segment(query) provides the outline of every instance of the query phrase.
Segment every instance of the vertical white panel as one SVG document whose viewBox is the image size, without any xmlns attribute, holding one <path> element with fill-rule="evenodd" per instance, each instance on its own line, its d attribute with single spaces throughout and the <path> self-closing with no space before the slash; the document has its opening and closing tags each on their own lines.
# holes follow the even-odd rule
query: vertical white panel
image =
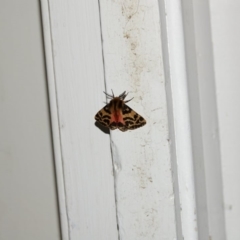
<svg viewBox="0 0 240 240">
<path fill-rule="evenodd" d="M 54 150 L 54 156 L 56 176 L 57 181 L 58 201 L 59 210 L 60 216 L 61 230 L 61 234 L 62 240 L 68 240 L 69 238 L 68 225 L 66 203 L 65 192 L 63 172 L 62 163 L 61 144 L 60 139 L 59 124 L 57 103 L 56 92 L 56 87 L 54 73 L 53 57 L 52 52 L 51 30 L 49 10 L 48 1 L 46 0 L 42 0 L 41 5 L 42 21 L 44 41 L 45 59 L 47 70 L 47 77 L 49 97 L 51 117 L 53 142 Z"/>
<path fill-rule="evenodd" d="M 81 1 L 69 0 L 71 1 L 48 0 L 50 15 L 52 52 L 53 60 L 53 69 L 55 85 L 55 89 L 50 89 L 50 97 L 56 97 L 56 101 L 58 117 L 53 124 L 58 124 L 60 133 L 61 157 L 63 172 L 63 179 L 66 198 L 67 224 L 69 239 L 114 240 L 118 239 L 117 232 L 113 177 L 111 157 L 109 135 L 103 132 L 95 126 L 94 116 L 97 110 L 101 108 L 104 98 L 102 91 L 104 88 L 104 81 L 101 40 L 98 1 Z"/>
<path fill-rule="evenodd" d="M 186 56 L 189 93 L 189 99 L 191 126 L 195 179 L 197 206 L 197 211 L 198 231 L 199 239 L 210 239 L 225 240 L 225 222 L 223 208 L 223 192 L 222 187 L 221 164 L 218 125 L 216 97 L 215 78 L 213 65 L 214 64 L 209 9 L 209 1 L 182 0 L 183 8 L 183 14 L 185 37 Z"/>
<path fill-rule="evenodd" d="M 107 90 L 113 89 L 115 94 L 119 94 L 126 90 L 133 99 L 128 105 L 144 117 L 147 121 L 147 125 L 134 131 L 122 132 L 116 130 L 111 132 L 113 158 L 115 163 L 117 208 L 120 238 L 123 240 L 176 239 L 174 204 L 169 145 L 165 84 L 162 59 L 158 5 L 157 0 L 142 0 L 116 1 L 102 0 L 100 5 L 102 25 L 104 56 Z"/>
<path fill-rule="evenodd" d="M 188 93 L 187 78 L 185 58 L 184 36 L 182 16 L 182 9 L 180 0 L 165 1 L 159 0 L 159 6 L 162 30 L 163 52 L 164 64 L 166 76 L 166 85 L 168 106 L 169 122 L 171 145 L 171 155 L 173 170 L 175 197 L 175 208 L 177 220 L 177 239 L 193 240 L 198 239 L 197 229 L 196 202 L 195 198 L 194 173 L 190 124 L 189 102 Z"/>
<path fill-rule="evenodd" d="M 223 179 L 224 208 L 226 223 L 226 236 L 228 240 L 235 240 L 240 239 L 239 223 L 240 221 L 240 187 L 239 189 L 240 176 L 239 172 L 240 166 L 240 129 L 239 125 L 240 121 L 240 109 L 239 105 L 240 101 L 240 69 L 239 65 L 240 59 L 240 47 L 239 49 L 240 37 L 239 25 L 240 19 L 240 1 L 230 0 L 220 1 L 210 0 L 210 6 L 214 61 L 214 67 L 216 80 L 217 98 L 219 122 L 219 127 L 221 150 L 222 171 Z"/>
</svg>

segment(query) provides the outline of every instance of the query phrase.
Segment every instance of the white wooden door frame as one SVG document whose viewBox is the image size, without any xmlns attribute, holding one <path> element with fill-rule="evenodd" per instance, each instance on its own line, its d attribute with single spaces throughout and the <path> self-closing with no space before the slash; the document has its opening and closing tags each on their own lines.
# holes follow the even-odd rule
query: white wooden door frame
<svg viewBox="0 0 240 240">
<path fill-rule="evenodd" d="M 175 214 L 177 234 L 177 239 L 206 239 L 210 237 L 214 239 L 225 239 L 225 230 L 223 210 L 221 206 L 223 202 L 218 131 L 217 110 L 216 106 L 211 38 L 208 0 L 199 5 L 191 0 L 179 0 L 169 1 L 159 0 L 159 7 L 161 26 L 161 34 L 168 109 L 169 133 L 174 194 L 175 200 Z M 62 127 L 59 123 L 59 116 L 58 99 L 56 87 L 56 77 L 54 67 L 54 55 L 53 40 L 51 28 L 60 26 L 51 19 L 48 0 L 41 0 L 42 9 L 45 49 L 49 89 L 54 146 L 57 177 L 62 233 L 63 240 L 74 239 L 70 232 L 69 206 L 66 201 L 65 173 L 62 152 L 62 145 L 60 133 Z M 116 227 L 112 233 L 116 235 Z M 98 99 L 104 99 L 99 94 Z M 206 16 L 203 21 L 202 15 Z M 96 8 L 92 13 L 96 13 Z"/>
<path fill-rule="evenodd" d="M 185 239 L 198 239 L 197 234 L 196 207 L 196 203 L 194 179 L 194 172 L 190 122 L 190 115 L 187 76 L 183 26 L 181 1 L 177 0 L 171 1 L 163 1 L 159 0 L 159 7 L 162 29 L 163 54 L 165 71 L 168 108 L 170 138 L 171 142 L 171 155 L 173 171 L 175 194 L 175 207 L 177 219 L 176 226 L 177 224 L 178 239 L 181 239 L 182 235 Z"/>
<path fill-rule="evenodd" d="M 183 7 L 183 15 L 184 29 L 188 82 L 189 102 L 191 121 L 191 135 L 193 148 L 195 181 L 196 193 L 198 231 L 199 239 L 226 239 L 224 211 L 223 206 L 223 192 L 220 147 L 219 140 L 218 119 L 216 97 L 214 66 L 213 45 L 211 27 L 209 1 L 200 2 L 189 0 L 182 1 Z"/>
<path fill-rule="evenodd" d="M 61 235 L 63 240 L 68 240 L 69 238 L 67 213 L 66 200 L 66 196 L 64 180 L 64 175 L 63 168 L 61 147 L 60 132 L 59 118 L 58 111 L 57 94 L 56 87 L 53 58 L 52 38 L 51 33 L 51 28 L 48 1 L 41 1 L 41 6 L 42 20 L 44 35 L 43 33 L 44 38 L 45 58 L 47 71 L 48 87 L 50 107 L 51 119 L 53 140 L 56 175 L 58 195 L 58 200 L 60 217 L 61 229 Z"/>
<path fill-rule="evenodd" d="M 223 193 L 221 163 L 218 126 L 215 81 L 210 16 L 209 1 L 204 1 L 200 3 L 191 0 L 173 1 L 163 1 L 159 0 L 160 12 L 164 42 L 163 47 L 165 51 L 165 69 L 166 77 L 170 84 L 165 87 L 169 93 L 169 120 L 173 130 L 176 148 L 176 160 L 172 157 L 173 165 L 175 162 L 178 174 L 179 202 L 181 206 L 181 214 L 179 227 L 182 231 L 184 239 L 226 239 L 224 211 L 223 206 Z M 194 223 L 190 221 L 194 219 Z"/>
<path fill-rule="evenodd" d="M 200 3 L 190 0 L 183 0 L 181 1 L 159 1 L 160 5 L 160 14 L 162 21 L 165 39 L 163 47 L 166 51 L 165 58 L 166 73 L 170 83 L 169 99 L 170 107 L 173 116 L 169 118 L 171 124 L 175 129 L 176 158 L 179 184 L 180 205 L 185 207 L 181 213 L 181 227 L 184 239 L 226 239 L 224 211 L 223 206 L 223 196 L 221 163 L 218 126 L 215 81 L 210 16 L 209 1 L 204 1 Z M 188 157 L 182 157 L 181 153 L 177 152 L 182 149 Z M 188 188 L 186 183 L 190 184 L 192 191 L 188 192 Z M 182 143 L 181 138 L 187 137 Z M 181 119 L 185 122 L 186 130 Z M 194 219 L 195 223 L 188 222 Z M 179 135 L 180 128 L 182 130 Z"/>
</svg>

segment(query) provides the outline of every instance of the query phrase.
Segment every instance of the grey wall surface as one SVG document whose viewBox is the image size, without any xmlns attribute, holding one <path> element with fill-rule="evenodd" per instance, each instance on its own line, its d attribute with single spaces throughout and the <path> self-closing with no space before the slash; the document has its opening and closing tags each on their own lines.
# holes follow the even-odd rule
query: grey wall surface
<svg viewBox="0 0 240 240">
<path fill-rule="evenodd" d="M 0 86 L 0 239 L 3 240 L 39 240 L 47 239 L 56 240 L 60 239 L 60 233 L 56 186 L 55 176 L 48 101 L 47 90 L 47 84 L 44 61 L 42 33 L 40 13 L 40 5 L 39 1 L 15 0 L 0 0 Z"/>
</svg>

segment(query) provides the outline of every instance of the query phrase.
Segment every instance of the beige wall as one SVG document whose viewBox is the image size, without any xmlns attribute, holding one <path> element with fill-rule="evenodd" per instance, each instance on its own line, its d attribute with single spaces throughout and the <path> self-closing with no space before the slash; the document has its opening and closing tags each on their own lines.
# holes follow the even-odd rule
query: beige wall
<svg viewBox="0 0 240 240">
<path fill-rule="evenodd" d="M 56 183 L 54 171 L 54 164 L 48 103 L 46 75 L 44 63 L 43 46 L 39 1 L 15 0 L 0 0 L 0 95 L 0 239 L 3 240 L 39 240 L 48 239 L 55 240 L 60 239 L 60 232 L 57 202 Z"/>
</svg>

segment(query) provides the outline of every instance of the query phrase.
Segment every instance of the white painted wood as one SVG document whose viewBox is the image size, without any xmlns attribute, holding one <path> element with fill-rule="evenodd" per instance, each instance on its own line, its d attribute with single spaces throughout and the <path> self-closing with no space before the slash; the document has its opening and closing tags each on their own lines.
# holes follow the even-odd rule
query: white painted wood
<svg viewBox="0 0 240 240">
<path fill-rule="evenodd" d="M 193 153 L 195 176 L 195 180 L 197 207 L 198 235 L 199 239 L 213 239 L 226 240 L 225 229 L 225 221 L 223 209 L 223 198 L 222 177 L 218 125 L 214 68 L 213 48 L 211 34 L 211 30 L 209 10 L 209 1 L 201 1 L 183 0 L 183 20 L 186 52 L 187 74 L 188 80 L 190 112 Z"/>
<path fill-rule="evenodd" d="M 175 204 L 176 216 L 180 215 L 177 219 L 177 225 L 178 239 L 193 240 L 198 238 L 197 230 L 196 207 L 194 180 L 194 174 L 192 150 L 191 133 L 190 129 L 189 104 L 185 56 L 184 38 L 181 1 L 177 0 L 171 1 L 165 1 L 159 0 L 159 5 L 161 21 L 165 72 L 167 84 L 166 84 L 170 130 L 171 150 L 171 154 L 173 170 L 176 203 Z"/>
<path fill-rule="evenodd" d="M 184 103 L 180 98 L 184 85 L 182 81 L 185 58 L 187 63 L 188 84 L 192 137 L 194 172 L 196 183 L 197 207 L 196 211 L 198 215 L 196 232 L 191 236 L 191 223 L 186 221 L 191 214 L 181 211 L 181 218 L 178 219 L 177 202 L 176 207 L 178 237 L 182 230 L 184 239 L 195 239 L 194 237 L 201 239 L 240 239 L 238 228 L 240 203 L 240 192 L 236 184 L 239 180 L 239 133 L 238 129 L 240 113 L 237 103 L 239 98 L 239 69 L 238 64 L 240 55 L 238 50 L 239 34 L 237 26 L 239 19 L 239 2 L 234 1 L 206 1 L 202 2 L 190 1 L 182 1 L 184 8 L 183 14 L 184 20 L 186 57 L 180 54 L 183 48 L 181 44 L 181 19 L 179 15 L 182 11 L 180 1 L 159 1 L 161 15 L 163 48 L 165 63 L 166 80 L 171 82 L 171 86 L 165 85 L 170 96 L 168 103 L 173 112 L 172 118 L 169 110 L 170 122 L 170 137 L 174 135 L 176 142 L 172 141 L 172 150 L 176 146 L 176 162 L 179 158 L 178 150 L 179 130 L 176 124 L 181 121 L 181 115 L 184 111 Z M 181 171 L 186 170 L 186 160 L 176 166 L 178 174 L 179 200 L 180 205 L 184 206 L 181 196 L 183 186 L 181 182 Z M 180 141 L 182 151 L 186 152 L 188 148 Z M 173 134 L 171 136 L 171 119 L 174 119 Z M 183 115 L 186 124 L 187 112 Z M 173 167 L 174 169 L 174 155 L 172 155 Z M 189 179 L 187 173 L 183 178 Z M 187 96 L 186 91 L 181 97 Z M 177 81 L 173 82 L 176 75 Z M 185 197 L 188 197 L 187 191 Z"/>
<path fill-rule="evenodd" d="M 162 37 L 160 33 L 158 4 L 157 0 L 112 1 L 100 0 L 100 10 L 96 1 L 72 1 L 43 0 L 43 19 L 50 19 L 49 23 L 44 23 L 50 95 L 59 190 L 62 225 L 64 239 L 118 239 L 117 220 L 119 225 L 119 237 L 124 240 L 145 239 L 225 239 L 225 225 L 224 220 L 220 153 L 214 79 L 214 72 L 208 2 L 199 3 L 189 0 L 183 0 L 183 11 L 179 0 L 166 2 L 159 0 Z M 130 92 L 129 96 L 135 98 L 128 104 L 147 119 L 147 125 L 137 130 L 123 133 L 118 130 L 111 132 L 111 138 L 95 126 L 93 118 L 95 114 L 103 105 L 105 85 L 108 91 L 112 88 L 117 96 L 125 90 Z M 224 172 L 226 187 L 233 182 L 226 180 L 229 169 Z M 112 156 L 114 161 L 115 189 L 112 168 Z M 228 224 L 237 219 L 228 217 Z M 163 72 L 163 61 L 164 57 L 166 77 Z M 49 6 L 49 17 L 44 11 Z M 232 191 L 224 191 L 229 194 L 234 197 Z M 101 44 L 101 34 L 103 42 L 103 50 Z M 168 126 L 167 109 L 170 125 Z M 118 205 L 115 204 L 114 194 Z M 161 49 L 161 43 L 163 48 L 163 55 Z"/>
<path fill-rule="evenodd" d="M 112 1 L 102 0 L 100 3 L 104 56 L 107 90 L 113 89 L 116 96 L 125 90 L 129 92 L 129 97 L 135 97 L 128 105 L 147 119 L 147 125 L 139 129 L 122 133 L 117 130 L 111 132 L 111 144 L 115 166 L 117 210 L 120 240 L 176 239 L 173 185 L 171 170 L 170 152 L 168 135 L 167 106 L 166 102 L 165 83 L 162 59 L 158 5 L 157 0 Z"/>
<path fill-rule="evenodd" d="M 62 164 L 62 159 L 61 144 L 60 140 L 58 112 L 56 90 L 54 71 L 53 56 L 51 33 L 50 18 L 49 14 L 48 1 L 46 0 L 41 0 L 41 6 L 42 20 L 44 35 L 45 60 L 46 62 L 47 72 L 48 86 L 50 106 L 53 139 L 54 151 L 54 155 L 56 174 L 57 179 L 58 197 L 59 210 L 60 214 L 61 230 L 61 235 L 63 240 L 69 240 L 68 229 L 68 225 L 66 204 L 64 180 Z"/>
<path fill-rule="evenodd" d="M 97 1 L 62 1 L 52 0 L 46 1 L 42 0 L 43 8 L 43 19 L 47 22 L 47 5 L 49 9 L 50 26 L 46 23 L 44 29 L 46 46 L 48 71 L 50 90 L 51 108 L 53 121 L 56 161 L 58 176 L 58 184 L 60 188 L 60 203 L 64 239 L 83 239 L 114 240 L 118 239 L 114 193 L 114 187 L 109 136 L 94 125 L 94 115 L 102 106 L 104 99 L 102 92 L 104 88 L 104 75 L 102 57 L 101 38 L 99 16 L 99 7 Z M 67 224 L 65 218 L 63 202 L 63 182 L 64 182 L 66 202 Z M 50 51 L 54 62 L 51 62 Z M 50 40 L 52 44 L 52 51 L 50 47 Z M 61 174 L 61 162 L 63 171 Z"/>
<path fill-rule="evenodd" d="M 221 155 L 224 201 L 224 209 L 226 225 L 226 239 L 231 240 L 236 240 L 240 239 L 239 223 L 240 221 L 240 187 L 239 189 L 240 176 L 239 172 L 240 166 L 240 130 L 239 126 L 240 118 L 240 109 L 239 105 L 240 101 L 240 70 L 239 66 L 240 58 L 240 51 L 239 47 L 240 39 L 240 34 L 239 27 L 240 17 L 239 13 L 240 9 L 240 2 L 233 0 L 217 1 L 213 0 L 209 2 L 210 4 L 210 11 L 213 47 L 215 77 L 217 96 L 217 102 L 219 122 L 219 129 L 221 149 Z"/>
</svg>

